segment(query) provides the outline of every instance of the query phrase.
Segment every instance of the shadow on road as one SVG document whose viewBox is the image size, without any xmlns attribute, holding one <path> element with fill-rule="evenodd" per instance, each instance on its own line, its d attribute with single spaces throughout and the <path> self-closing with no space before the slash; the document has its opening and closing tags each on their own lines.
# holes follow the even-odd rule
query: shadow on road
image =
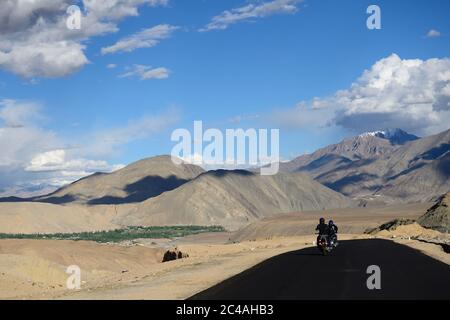
<svg viewBox="0 0 450 320">
<path fill-rule="evenodd" d="M 387 240 L 375 239 L 359 240 L 341 241 L 339 246 L 329 255 L 323 257 L 316 247 L 285 253 L 269 259 L 190 298 L 194 300 L 282 300 L 332 300 L 343 299 L 356 300 L 377 299 L 381 300 L 388 299 L 398 300 L 411 299 L 450 299 L 450 266 L 423 254 L 416 250 Z M 373 274 L 367 272 L 369 266 L 378 266 L 380 270 L 381 289 L 369 289 L 367 285 L 368 278 Z"/>
</svg>

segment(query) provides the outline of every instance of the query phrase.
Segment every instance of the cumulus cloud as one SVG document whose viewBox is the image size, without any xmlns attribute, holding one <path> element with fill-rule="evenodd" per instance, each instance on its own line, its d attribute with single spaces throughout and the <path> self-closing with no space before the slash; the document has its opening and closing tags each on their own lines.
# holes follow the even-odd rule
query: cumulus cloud
<svg viewBox="0 0 450 320">
<path fill-rule="evenodd" d="M 335 125 L 354 131 L 359 132 L 398 127 L 420 135 L 432 134 L 449 128 L 450 118 L 450 59 L 431 59 L 427 60 L 413 59 L 402 59 L 397 55 L 393 54 L 388 57 L 380 60 L 367 70 L 347 89 L 338 91 L 332 97 L 316 98 L 309 102 L 301 102 L 295 108 L 279 110 L 267 117 L 274 120 L 279 126 L 306 127 L 315 127 Z"/>
<path fill-rule="evenodd" d="M 67 28 L 66 21 L 68 17 L 66 11 L 69 6 L 74 5 L 72 0 L 43 0 L 39 1 L 19 0 L 7 0 L 0 3 L 0 67 L 21 76 L 26 78 L 41 77 L 60 77 L 73 73 L 86 65 L 89 61 L 85 54 L 86 41 L 92 37 L 118 31 L 117 24 L 119 20 L 129 16 L 138 16 L 138 6 L 146 4 L 152 6 L 167 5 L 167 0 L 110 0 L 106 1 L 86 0 L 81 1 L 83 9 L 80 30 L 71 30 Z"/>
<path fill-rule="evenodd" d="M 431 38 L 440 37 L 441 35 L 442 34 L 438 31 L 434 29 L 431 29 L 427 34 L 426 36 L 427 38 Z"/>
<path fill-rule="evenodd" d="M 84 54 L 84 46 L 74 42 L 62 41 L 61 42 L 45 43 L 36 44 L 32 46 L 29 44 L 18 45 L 14 47 L 7 53 L 0 52 L 0 66 L 6 69 L 24 77 L 33 77 L 37 76 L 48 77 L 59 77 L 67 75 L 76 71 L 88 63 L 88 60 Z"/>
<path fill-rule="evenodd" d="M 42 0 L 42 1 L 7 0 L 1 2 L 0 19 L 0 32 L 3 34 L 13 33 L 23 31 L 36 25 L 39 20 L 45 20 L 50 17 L 56 15 L 67 8 L 69 1 Z"/>
<path fill-rule="evenodd" d="M 80 173 L 102 171 L 112 171 L 119 167 L 118 166 L 109 164 L 103 160 L 90 160 L 82 158 L 71 159 L 67 159 L 66 149 L 59 149 L 40 153 L 34 156 L 25 168 L 26 171 L 35 172 L 64 171 L 66 176 L 68 172 Z"/>
<path fill-rule="evenodd" d="M 350 89 L 341 91 L 336 94 L 335 99 L 338 106 L 342 106 L 334 119 L 337 124 L 344 127 L 361 131 L 367 129 L 371 130 L 381 128 L 398 127 L 407 129 L 413 132 L 424 133 L 434 132 L 445 129 L 449 126 L 450 121 L 450 63 L 450 59 L 408 60 L 403 60 L 398 56 L 394 54 L 375 63 L 370 70 L 365 71 L 361 77 L 354 83 Z"/>
<path fill-rule="evenodd" d="M 133 77 L 137 77 L 142 80 L 159 79 L 165 79 L 169 77 L 169 75 L 170 71 L 167 69 L 163 67 L 153 68 L 151 66 L 141 65 L 134 65 L 133 67 L 129 68 L 131 70 L 127 72 L 118 76 L 121 78 Z"/>
<path fill-rule="evenodd" d="M 166 24 L 161 24 L 151 28 L 145 29 L 137 33 L 125 38 L 120 40 L 112 46 L 102 48 L 101 51 L 103 55 L 108 54 L 119 52 L 130 52 L 135 50 L 139 48 L 149 48 L 155 46 L 162 40 L 170 37 L 173 32 L 180 28 L 178 27 Z"/>
<path fill-rule="evenodd" d="M 273 0 L 271 1 L 267 1 L 260 4 L 250 4 L 222 12 L 222 13 L 212 18 L 211 22 L 206 25 L 205 27 L 200 29 L 201 32 L 215 30 L 220 30 L 227 29 L 230 25 L 246 21 L 251 21 L 260 18 L 262 18 L 278 14 L 292 14 L 297 12 L 298 10 L 297 4 L 303 1 L 301 0 Z"/>
</svg>

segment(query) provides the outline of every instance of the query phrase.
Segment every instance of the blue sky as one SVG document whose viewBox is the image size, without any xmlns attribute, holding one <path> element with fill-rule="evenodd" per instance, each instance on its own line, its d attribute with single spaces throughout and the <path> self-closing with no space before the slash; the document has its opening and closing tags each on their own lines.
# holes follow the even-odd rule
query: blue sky
<svg viewBox="0 0 450 320">
<path fill-rule="evenodd" d="M 25 139 L 23 149 L 11 151 L 9 158 L 0 161 L 3 188 L 35 178 L 41 171 L 35 170 L 33 175 L 21 174 L 21 181 L 11 178 L 11 173 L 26 168 L 39 154 L 61 149 L 84 149 L 65 155 L 76 160 L 105 161 L 108 165 L 125 164 L 148 156 L 171 153 L 170 133 L 176 128 L 192 128 L 194 120 L 202 120 L 205 125 L 222 129 L 238 127 L 280 128 L 281 157 L 288 159 L 363 131 L 375 129 L 379 124 L 367 116 L 371 112 L 355 110 L 355 102 L 371 80 L 367 78 L 358 85 L 358 93 L 350 92 L 353 84 L 379 61 L 390 59 L 367 76 L 375 78 L 390 68 L 413 74 L 400 88 L 420 86 L 419 74 L 429 82 L 429 88 L 444 87 L 448 84 L 448 59 L 450 52 L 450 2 L 442 0 L 397 1 L 274 0 L 256 1 L 234 0 L 160 0 L 146 1 L 114 0 L 137 11 L 138 15 L 121 14 L 120 18 L 108 16 L 112 12 L 97 14 L 100 22 L 114 23 L 116 31 L 94 32 L 78 36 L 42 36 L 50 45 L 43 54 L 62 66 L 52 74 L 33 65 L 33 55 L 1 55 L 23 47 L 33 52 L 33 22 L 7 26 L 5 14 L 0 16 L 0 24 L 11 43 L 0 42 L 0 101 L 8 101 L 11 110 L 24 104 L 32 105 L 34 116 L 20 115 L 21 127 L 28 126 L 52 137 L 47 144 L 28 150 L 33 141 Z M 431 89 L 422 94 L 434 101 L 446 101 L 440 108 L 431 102 L 436 113 L 431 117 L 428 109 L 423 110 L 426 120 L 418 121 L 420 111 L 384 110 L 381 124 L 397 125 L 419 135 L 432 134 L 444 129 L 449 107 L 446 94 Z M 102 49 L 141 31 L 160 25 L 178 27 L 154 46 L 102 54 Z M 221 29 L 203 30 L 214 18 L 227 10 L 237 16 L 236 8 L 260 8 L 267 3 L 281 4 L 280 9 L 223 25 Z M 81 59 L 78 68 L 71 68 L 69 62 L 50 52 L 52 42 L 69 41 L 74 45 L 82 45 L 74 59 Z M 382 30 L 370 30 L 366 27 L 367 7 L 376 3 L 381 9 Z M 163 68 L 164 78 L 141 79 L 139 75 L 131 76 L 135 64 L 145 66 L 148 70 Z M 383 104 L 394 99 L 404 100 L 411 95 L 407 90 L 401 97 L 393 97 L 384 91 L 371 97 L 369 103 Z M 50 15 L 65 19 L 64 5 L 77 4 L 83 8 L 83 2 L 59 0 L 60 6 L 42 18 L 52 22 Z M 101 151 L 101 138 L 110 134 L 130 135 Z M 300 108 L 310 109 L 314 98 L 325 111 L 313 114 Z M 0 8 L 2 12 L 13 14 L 20 9 L 31 16 L 35 7 L 28 11 L 20 7 Z M 424 63 L 432 58 L 438 61 L 419 68 L 408 63 L 418 59 Z M 48 22 L 40 35 L 61 25 Z M 346 90 L 345 101 L 335 95 L 340 90 Z M 141 134 L 130 129 L 132 125 L 143 130 Z M 7 118 L 3 115 L 3 126 L 8 129 Z M 87 27 L 82 17 L 81 33 Z M 31 65 L 20 70 L 18 64 Z M 101 12 L 97 7 L 91 7 L 92 12 Z M 82 54 L 90 63 L 82 63 Z M 437 70 L 444 76 L 438 78 Z M 83 14 L 89 14 L 87 6 Z M 381 100 L 374 102 L 378 94 Z M 301 118 L 307 122 L 294 120 Z"/>
</svg>

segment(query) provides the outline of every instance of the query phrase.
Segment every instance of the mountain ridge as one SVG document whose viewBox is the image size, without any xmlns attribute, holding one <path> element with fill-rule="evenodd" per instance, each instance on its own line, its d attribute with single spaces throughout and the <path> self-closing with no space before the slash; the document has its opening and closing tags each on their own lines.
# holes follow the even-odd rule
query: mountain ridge
<svg viewBox="0 0 450 320">
<path fill-rule="evenodd" d="M 354 198 L 382 199 L 387 202 L 394 202 L 429 201 L 450 190 L 450 129 L 434 135 L 410 140 L 402 144 L 392 144 L 389 140 L 378 137 L 378 131 L 345 139 L 339 143 L 322 148 L 311 154 L 298 157 L 290 162 L 280 164 L 281 170 L 285 172 L 303 172 L 332 189 Z"/>
<path fill-rule="evenodd" d="M 142 159 L 132 163 L 125 167 L 116 171 L 109 173 L 97 173 L 82 178 L 47 195 L 32 198 L 32 201 L 54 203 L 67 203 L 71 202 L 84 203 L 92 205 L 99 204 L 115 204 L 139 202 L 158 195 L 166 191 L 171 190 L 194 178 L 205 171 L 201 167 L 185 163 L 176 166 L 171 160 L 171 156 L 165 155 Z"/>
<path fill-rule="evenodd" d="M 344 196 L 324 186 L 301 173 L 289 174 L 280 173 L 272 176 L 264 176 L 244 170 L 213 170 L 201 174 L 194 179 L 173 190 L 166 192 L 155 198 L 149 199 L 140 203 L 127 214 L 133 216 L 134 224 L 196 224 L 213 224 L 221 225 L 230 230 L 234 230 L 255 220 L 281 213 L 309 210 L 330 209 L 356 206 L 355 202 Z"/>
</svg>

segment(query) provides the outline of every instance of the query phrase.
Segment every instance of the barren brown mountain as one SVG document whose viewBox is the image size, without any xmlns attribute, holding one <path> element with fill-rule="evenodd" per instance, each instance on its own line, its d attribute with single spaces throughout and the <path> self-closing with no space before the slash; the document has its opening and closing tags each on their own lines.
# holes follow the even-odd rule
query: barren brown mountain
<svg viewBox="0 0 450 320">
<path fill-rule="evenodd" d="M 232 230 L 261 218 L 278 214 L 297 211 L 350 207 L 356 205 L 350 199 L 320 184 L 304 174 L 299 173 L 289 174 L 279 174 L 271 176 L 263 176 L 243 170 L 218 170 L 205 173 L 178 188 L 146 201 L 139 204 L 127 214 L 132 217 L 134 224 L 167 225 L 177 224 L 220 225 Z"/>
<path fill-rule="evenodd" d="M 187 164 L 175 165 L 171 160 L 170 156 L 158 156 L 138 161 L 112 173 L 99 173 L 86 177 L 45 196 L 34 198 L 34 201 L 54 203 L 67 203 L 72 202 L 90 204 L 109 204 L 132 203 L 139 202 L 157 196 L 166 191 L 174 189 L 194 178 L 205 171 L 198 166 Z"/>
<path fill-rule="evenodd" d="M 351 197 L 383 199 L 383 201 L 392 203 L 399 202 L 428 201 L 439 196 L 450 189 L 450 129 L 439 134 L 419 139 L 413 139 L 401 131 L 401 136 L 406 136 L 403 144 L 395 143 L 385 137 L 381 137 L 373 133 L 361 135 L 351 139 L 347 139 L 340 143 L 321 149 L 310 155 L 305 155 L 281 166 L 283 171 L 294 172 L 298 171 L 308 173 L 316 180 L 333 189 Z"/>
<path fill-rule="evenodd" d="M 69 232 L 87 230 L 99 230 L 134 225 L 221 225 L 232 231 L 260 218 L 282 213 L 297 211 L 348 207 L 355 206 L 354 202 L 343 195 L 324 186 L 302 173 L 279 174 L 271 176 L 263 176 L 243 170 L 219 170 L 206 172 L 194 177 L 203 170 L 193 165 L 174 165 L 169 157 L 157 157 L 135 163 L 114 173 L 90 176 L 72 184 L 50 195 L 30 202 L 0 203 L 0 221 L 5 221 L 6 230 L 0 227 L 3 232 Z M 143 201 L 135 202 L 139 200 L 134 193 L 129 193 L 129 185 L 141 184 L 136 194 L 143 197 Z M 176 181 L 175 185 L 164 183 L 160 181 Z M 39 203 L 35 201 L 46 201 L 55 203 Z M 150 179 L 144 174 L 151 174 Z M 158 177 L 155 172 L 161 172 Z"/>
</svg>

